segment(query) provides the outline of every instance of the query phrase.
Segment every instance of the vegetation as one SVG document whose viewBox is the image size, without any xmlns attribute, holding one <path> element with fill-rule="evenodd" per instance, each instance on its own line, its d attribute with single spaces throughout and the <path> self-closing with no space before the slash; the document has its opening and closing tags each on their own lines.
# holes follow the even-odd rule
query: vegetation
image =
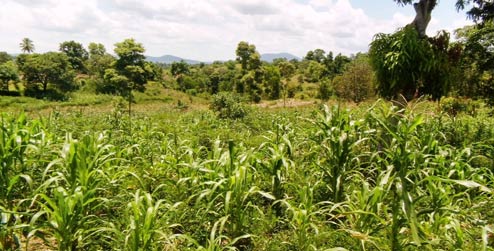
<svg viewBox="0 0 494 251">
<path fill-rule="evenodd" d="M 494 121 L 481 106 L 473 116 L 459 110 L 455 118 L 441 112 L 434 116 L 427 112 L 428 103 L 411 104 L 403 111 L 385 102 L 368 103 L 353 111 L 339 106 L 324 106 L 319 112 L 312 109 L 270 111 L 253 109 L 241 120 L 223 120 L 207 110 L 179 114 L 145 113 L 130 120 L 115 107 L 113 114 L 69 112 L 52 114 L 41 119 L 32 119 L 23 114 L 18 116 L 2 115 L 0 205 L 2 217 L 0 240 L 1 250 L 13 250 L 20 245 L 34 251 L 42 242 L 45 247 L 60 250 L 164 250 L 206 250 L 223 249 L 246 250 L 330 250 L 336 248 L 351 250 L 403 250 L 428 249 L 493 250 L 492 239 L 493 152 L 492 145 Z M 129 135 L 128 122 L 135 128 Z M 483 123 L 474 125 L 472 118 Z"/>
<path fill-rule="evenodd" d="M 318 49 L 309 51 L 302 60 L 275 59 L 273 63 L 263 62 L 254 45 L 244 41 L 237 43 L 236 60 L 190 65 L 183 61 L 166 65 L 146 61 L 144 45 L 130 38 L 115 44 L 113 57 L 100 43 L 90 43 L 87 48 L 75 41 L 61 42 L 58 52 L 34 53 L 34 42 L 27 37 L 19 44 L 23 53 L 14 57 L 0 51 L 0 240 L 0 250 L 286 250 L 483 250 L 494 250 L 494 114 L 492 5 L 490 1 L 457 1 L 457 9 L 473 4 L 467 15 L 478 23 L 456 30 L 457 41 L 450 42 L 450 34 L 443 32 L 428 38 L 425 31 L 438 0 L 394 1 L 400 4 L 414 4 L 417 15 L 413 23 L 391 34 L 377 34 L 368 53 L 347 56 Z M 377 99 L 376 94 L 387 99 L 406 98 L 399 103 Z"/>
</svg>

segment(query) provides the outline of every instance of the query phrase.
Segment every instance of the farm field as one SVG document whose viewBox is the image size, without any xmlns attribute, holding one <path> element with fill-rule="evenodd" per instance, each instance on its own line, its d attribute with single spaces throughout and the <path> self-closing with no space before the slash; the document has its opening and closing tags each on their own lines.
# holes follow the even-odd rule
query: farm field
<svg viewBox="0 0 494 251">
<path fill-rule="evenodd" d="M 123 104 L 109 101 L 83 106 L 57 105 L 48 102 L 43 106 L 32 105 L 25 113 L 15 109 L 15 104 L 6 105 L 0 117 L 0 247 L 4 250 L 89 250 L 432 250 L 494 250 L 494 122 L 491 109 L 483 107 L 471 114 L 462 112 L 451 114 L 438 109 L 437 103 L 422 101 L 411 102 L 401 109 L 385 101 L 370 101 L 357 105 L 330 103 L 316 104 L 305 101 L 298 106 L 283 108 L 278 104 L 250 106 L 242 119 L 222 119 L 199 98 L 179 104 L 176 94 L 169 100 L 140 100 L 130 118 Z"/>
</svg>

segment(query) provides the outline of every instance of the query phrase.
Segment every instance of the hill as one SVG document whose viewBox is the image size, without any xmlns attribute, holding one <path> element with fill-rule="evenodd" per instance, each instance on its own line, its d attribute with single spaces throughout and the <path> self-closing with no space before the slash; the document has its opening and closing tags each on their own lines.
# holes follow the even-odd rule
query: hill
<svg viewBox="0 0 494 251">
<path fill-rule="evenodd" d="M 196 60 L 186 59 L 172 55 L 163 55 L 165 56 L 158 57 L 146 56 L 146 59 L 151 62 L 159 63 L 170 64 L 174 62 L 179 62 L 183 60 L 184 61 L 188 64 L 198 64 L 202 62 Z"/>
<path fill-rule="evenodd" d="M 274 59 L 283 58 L 287 59 L 288 60 L 297 59 L 295 60 L 300 60 L 300 58 L 292 54 L 288 53 L 263 53 L 265 54 L 261 54 L 261 60 L 264 61 L 269 62 L 273 62 Z"/>
</svg>

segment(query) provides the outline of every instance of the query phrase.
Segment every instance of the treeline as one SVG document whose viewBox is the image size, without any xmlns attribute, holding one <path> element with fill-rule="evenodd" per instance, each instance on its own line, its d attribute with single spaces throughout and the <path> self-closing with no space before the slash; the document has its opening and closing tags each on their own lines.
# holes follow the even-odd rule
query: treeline
<svg viewBox="0 0 494 251">
<path fill-rule="evenodd" d="M 242 42 L 237 45 L 236 59 L 224 62 L 217 61 L 210 64 L 203 63 L 191 65 L 183 61 L 166 64 L 149 62 L 145 60 L 143 45 L 131 39 L 115 44 L 114 55 L 110 54 L 102 44 L 90 43 L 86 49 L 82 44 L 74 41 L 67 41 L 60 44 L 58 52 L 34 53 L 34 46 L 31 40 L 27 38 L 19 45 L 24 53 L 13 57 L 2 51 L 0 59 L 0 68 L 1 90 L 3 95 L 22 95 L 55 99 L 63 99 L 74 90 L 81 90 L 89 92 L 130 96 L 132 90 L 143 91 L 148 80 L 161 83 L 165 88 L 172 88 L 193 95 L 210 95 L 222 92 L 235 92 L 254 102 L 284 98 L 318 98 L 329 99 L 333 94 L 359 102 L 369 93 L 372 85 L 372 73 L 365 54 L 350 57 L 340 54 L 334 56 L 332 51 L 327 53 L 321 49 L 311 51 L 301 60 L 276 59 L 272 62 L 262 62 L 254 44 Z M 351 84 L 346 82 L 352 78 L 344 77 L 344 73 L 358 71 L 362 75 Z M 362 86 L 367 87 L 361 92 Z"/>
<path fill-rule="evenodd" d="M 4 52 L 0 52 L 0 89 L 2 95 L 22 95 L 52 99 L 63 99 L 76 90 L 88 92 L 120 95 L 132 100 L 132 91 L 144 91 L 149 81 L 159 82 L 164 88 L 172 88 L 193 95 L 207 96 L 223 92 L 234 92 L 253 102 L 286 98 L 312 99 L 317 98 L 324 100 L 334 97 L 359 103 L 378 94 L 389 99 L 398 94 L 417 96 L 428 95 L 434 99 L 449 95 L 494 101 L 494 26 L 491 21 L 479 26 L 467 26 L 456 31 L 457 40 L 452 42 L 448 33 L 443 32 L 425 41 L 409 29 L 405 28 L 393 34 L 379 34 L 371 45 L 370 54 L 364 53 L 348 56 L 318 49 L 308 52 L 302 60 L 277 59 L 272 62 L 263 62 L 254 44 L 240 42 L 236 48 L 236 60 L 190 65 L 183 61 L 168 65 L 146 61 L 144 46 L 133 39 L 128 39 L 116 44 L 111 55 L 101 43 L 90 43 L 86 49 L 82 44 L 74 41 L 67 41 L 60 44 L 58 52 L 34 53 L 34 43 L 29 39 L 25 39 L 19 44 L 24 53 L 13 57 Z"/>
</svg>

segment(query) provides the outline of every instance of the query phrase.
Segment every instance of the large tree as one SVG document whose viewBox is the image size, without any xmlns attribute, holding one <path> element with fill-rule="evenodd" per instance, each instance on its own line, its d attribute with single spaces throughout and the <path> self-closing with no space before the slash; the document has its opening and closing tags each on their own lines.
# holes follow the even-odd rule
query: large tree
<svg viewBox="0 0 494 251">
<path fill-rule="evenodd" d="M 486 98 L 490 104 L 494 104 L 494 21 L 489 21 L 480 26 L 467 26 L 455 31 L 459 42 L 463 47 L 462 57 L 460 66 L 461 68 L 461 74 L 455 90 L 459 95 L 477 98 Z"/>
<path fill-rule="evenodd" d="M 80 43 L 73 41 L 66 41 L 62 43 L 61 43 L 59 47 L 59 49 L 62 53 L 66 54 L 72 67 L 76 70 L 80 72 L 84 72 L 85 70 L 84 62 L 88 59 L 88 53 L 81 43 Z"/>
<path fill-rule="evenodd" d="M 10 61 L 14 58 L 6 52 L 2 52 L 4 51 L 0 52 L 0 64 L 2 64 L 8 61 Z"/>
<path fill-rule="evenodd" d="M 431 14 L 433 10 L 437 5 L 439 1 L 437 0 L 393 0 L 401 5 L 405 5 L 412 4 L 415 10 L 416 14 L 415 18 L 411 24 L 414 26 L 420 37 L 425 37 L 427 27 L 431 19 Z M 494 2 L 491 0 L 456 0 L 456 8 L 459 10 L 465 9 L 470 3 L 472 5 L 471 9 L 467 11 L 467 16 L 475 21 L 485 22 L 494 19 Z"/>
<path fill-rule="evenodd" d="M 255 45 L 249 43 L 244 41 L 242 41 L 237 45 L 236 54 L 236 59 L 241 65 L 243 71 L 246 71 L 251 70 L 252 61 L 255 56 L 255 54 L 259 54 L 257 53 Z"/>
<path fill-rule="evenodd" d="M 28 38 L 23 38 L 23 39 L 20 44 L 19 43 L 22 52 L 26 53 L 30 53 L 34 52 L 35 48 L 32 40 Z"/>
<path fill-rule="evenodd" d="M 11 81 L 15 81 L 19 79 L 17 69 L 15 64 L 13 61 L 9 61 L 2 64 L 0 64 L 0 91 L 9 91 L 9 82 Z"/>
<path fill-rule="evenodd" d="M 456 4 L 456 6 L 458 10 L 463 9 L 468 5 L 466 4 L 473 4 L 472 8 L 468 11 L 467 12 L 468 17 L 470 18 L 482 26 L 483 25 L 487 22 L 494 20 L 494 1 L 490 0 L 458 0 Z"/>
<path fill-rule="evenodd" d="M 115 61 L 115 57 L 110 54 L 106 52 L 106 49 L 103 44 L 91 42 L 88 47 L 89 51 L 89 57 L 87 61 L 86 59 L 85 66 L 87 70 L 89 75 L 95 79 L 103 79 L 106 69 L 111 68 L 114 61 Z M 101 92 L 112 92 L 104 89 L 104 84 L 100 89 Z"/>
<path fill-rule="evenodd" d="M 237 91 L 241 93 L 248 92 L 254 102 L 260 102 L 260 96 L 262 91 L 259 85 L 262 81 L 263 77 L 263 71 L 261 67 L 262 65 L 260 55 L 257 51 L 255 45 L 251 44 L 247 42 L 241 41 L 238 45 L 236 51 L 236 60 L 241 64 L 242 72 L 240 79 L 237 86 Z"/>
<path fill-rule="evenodd" d="M 378 82 L 376 86 L 379 94 L 387 98 L 396 98 L 401 94 L 408 100 L 418 95 L 429 94 L 434 99 L 438 99 L 448 92 L 454 71 L 456 70 L 460 52 L 460 47 L 449 45 L 449 34 L 443 32 L 432 38 L 427 37 L 426 30 L 431 18 L 432 11 L 438 4 L 439 0 L 393 0 L 401 5 L 413 4 L 416 12 L 416 16 L 412 23 L 393 34 L 377 34 L 371 45 L 369 53 L 371 63 L 376 72 Z M 466 8 L 465 4 L 473 1 L 475 7 L 479 4 L 487 1 L 456 0 L 457 8 Z"/>
<path fill-rule="evenodd" d="M 48 52 L 43 54 L 35 54 L 27 55 L 18 58 L 18 63 L 20 70 L 23 74 L 28 90 L 36 90 L 40 84 L 43 94 L 47 91 L 49 83 L 50 84 L 60 90 L 67 90 L 72 88 L 73 80 L 74 75 L 67 56 L 62 53 L 52 52 Z"/>
<path fill-rule="evenodd" d="M 431 19 L 431 15 L 432 11 L 436 6 L 439 0 L 421 0 L 417 2 L 413 0 L 393 0 L 398 3 L 402 5 L 413 4 L 416 14 L 415 18 L 412 23 L 421 38 L 426 36 L 426 30 L 429 23 Z"/>
<path fill-rule="evenodd" d="M 137 42 L 132 38 L 131 38 L 115 44 L 114 52 L 118 57 L 112 65 L 112 68 L 105 71 L 104 79 L 113 87 L 115 92 L 127 98 L 129 103 L 129 116 L 131 112 L 132 94 L 132 90 L 144 91 L 147 81 L 153 78 L 153 70 L 150 64 L 146 62 L 144 54 L 145 50 L 142 44 Z"/>
<path fill-rule="evenodd" d="M 385 98 L 395 99 L 402 95 L 405 99 L 410 100 L 421 95 L 428 94 L 435 100 L 447 93 L 456 67 L 459 59 L 459 47 L 449 44 L 449 34 L 445 32 L 439 34 L 435 37 L 427 39 L 421 38 L 417 31 L 411 26 L 407 26 L 393 34 L 377 34 L 374 40 L 371 44 L 369 52 L 370 62 L 376 73 L 377 83 L 376 85 L 378 93 Z"/>
</svg>

